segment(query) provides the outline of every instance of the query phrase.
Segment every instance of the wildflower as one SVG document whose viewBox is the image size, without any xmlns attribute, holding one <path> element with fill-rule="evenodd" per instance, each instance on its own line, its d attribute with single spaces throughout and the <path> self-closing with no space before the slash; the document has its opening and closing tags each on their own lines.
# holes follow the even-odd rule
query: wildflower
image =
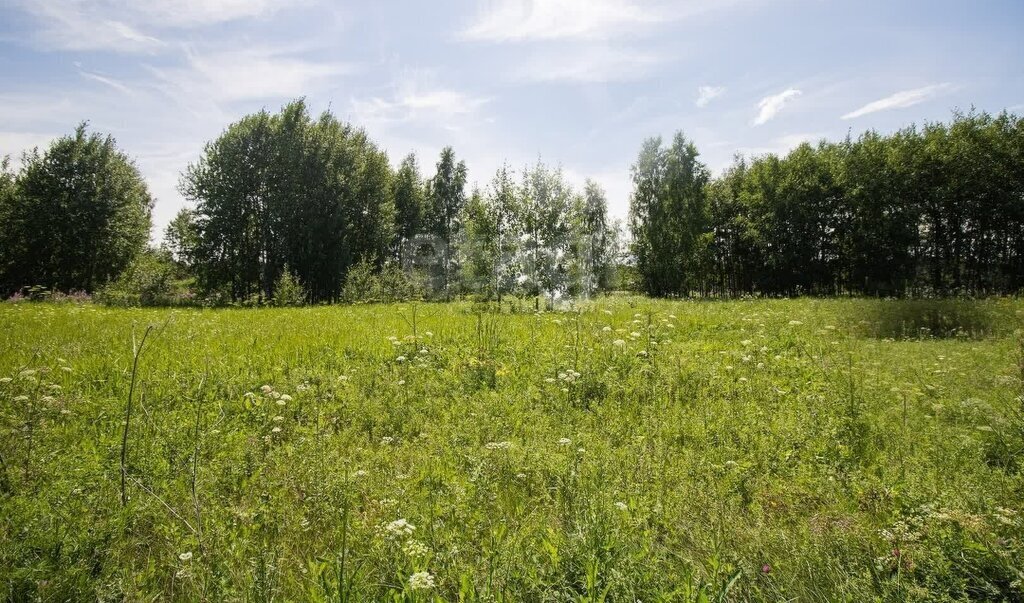
<svg viewBox="0 0 1024 603">
<path fill-rule="evenodd" d="M 572 443 L 571 439 L 563 437 L 563 438 L 559 439 L 558 444 L 562 446 L 568 446 Z"/>
<path fill-rule="evenodd" d="M 604 326 L 602 329 L 603 332 L 611 332 L 612 330 L 613 329 L 609 326 Z"/>
<path fill-rule="evenodd" d="M 282 431 L 281 427 L 277 426 L 271 429 L 272 433 L 279 433 Z"/>
<path fill-rule="evenodd" d="M 359 469 L 361 470 L 358 470 L 353 473 L 353 477 L 358 478 L 366 477 L 369 473 L 365 470 Z"/>
<path fill-rule="evenodd" d="M 386 445 L 391 444 L 394 442 L 394 438 L 390 436 L 385 436 L 383 437 L 382 437 L 380 442 L 382 445 Z"/>
<path fill-rule="evenodd" d="M 405 356 L 403 355 L 401 355 L 396 358 L 396 362 L 401 363 L 405 362 L 407 360 Z"/>
<path fill-rule="evenodd" d="M 484 446 L 489 450 L 506 450 L 512 448 L 512 443 L 508 441 L 503 441 L 499 442 L 489 442 Z"/>
<path fill-rule="evenodd" d="M 621 339 L 617 339 L 612 342 L 615 346 L 621 347 L 625 345 L 625 341 Z"/>
<path fill-rule="evenodd" d="M 190 561 L 193 557 L 193 553 L 190 551 L 185 551 L 187 552 L 180 553 L 178 556 L 179 560 L 186 562 Z"/>
<path fill-rule="evenodd" d="M 27 395 L 18 395 L 20 396 L 16 396 L 13 400 L 15 402 L 24 402 L 29 400 L 27 399 L 29 399 Z"/>
<path fill-rule="evenodd" d="M 619 511 L 623 511 L 624 512 L 628 510 L 628 506 L 625 502 L 619 501 L 614 503 L 614 505 Z"/>
<path fill-rule="evenodd" d="M 260 389 L 264 395 L 269 394 L 273 391 L 273 389 L 270 385 L 264 384 Z"/>
<path fill-rule="evenodd" d="M 804 324 L 800 321 L 796 320 L 790 320 L 788 324 L 791 326 L 798 326 Z"/>
<path fill-rule="evenodd" d="M 556 381 L 555 378 L 549 377 L 544 379 L 544 381 L 548 383 L 553 383 Z"/>
<path fill-rule="evenodd" d="M 762 573 L 767 574 L 771 573 L 772 569 L 771 565 L 766 563 L 761 568 Z"/>
<path fill-rule="evenodd" d="M 638 332 L 634 331 L 630 333 L 630 336 L 633 338 L 638 338 L 642 335 Z"/>
<path fill-rule="evenodd" d="M 412 590 L 427 590 L 432 589 L 435 585 L 434 577 L 427 571 L 413 573 L 409 579 L 409 588 Z"/>
<path fill-rule="evenodd" d="M 291 396 L 287 394 L 281 394 L 279 398 L 280 403 L 281 402 L 288 402 L 293 400 L 292 396 Z"/>
<path fill-rule="evenodd" d="M 433 337 L 433 333 L 430 331 L 426 331 L 425 334 L 428 337 Z"/>
<path fill-rule="evenodd" d="M 11 382 L 13 378 L 7 377 L 2 377 L 4 378 L 0 378 L 0 384 L 7 384 Z"/>
<path fill-rule="evenodd" d="M 396 537 L 402 537 L 411 535 L 415 529 L 415 526 L 403 518 L 401 518 L 388 523 L 384 527 L 384 531 L 390 535 Z"/>
<path fill-rule="evenodd" d="M 284 419 L 284 417 L 279 415 L 277 417 L 276 415 L 273 419 L 274 422 L 282 422 Z"/>
<path fill-rule="evenodd" d="M 402 549 L 408 556 L 416 558 L 420 557 L 424 557 L 428 554 L 428 549 L 426 545 L 414 539 L 411 539 L 403 545 Z"/>
</svg>

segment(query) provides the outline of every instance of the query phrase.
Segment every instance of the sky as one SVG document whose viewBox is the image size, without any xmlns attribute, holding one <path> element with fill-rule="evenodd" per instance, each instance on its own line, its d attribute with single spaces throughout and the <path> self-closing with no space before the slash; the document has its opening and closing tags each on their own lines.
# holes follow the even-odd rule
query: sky
<svg viewBox="0 0 1024 603">
<path fill-rule="evenodd" d="M 470 182 L 484 187 L 504 162 L 517 169 L 538 161 L 561 166 L 568 180 L 579 187 L 588 176 L 606 188 L 612 215 L 627 215 L 631 166 L 645 138 L 683 132 L 695 142 L 704 162 L 718 174 L 737 154 L 784 153 L 806 140 L 838 139 L 872 129 L 887 133 L 917 122 L 949 120 L 954 110 L 1024 111 L 1024 0 L 379 0 L 372 2 L 301 0 L 0 0 L 0 153 L 13 156 L 72 131 L 84 119 L 94 131 L 110 133 L 137 164 L 155 197 L 154 241 L 185 201 L 176 189 L 181 172 L 234 120 L 263 108 L 274 111 L 293 98 L 304 97 L 315 114 L 324 110 L 364 128 L 395 165 L 414 151 L 426 176 L 432 173 L 440 149 L 449 144 L 468 165 Z"/>
</svg>

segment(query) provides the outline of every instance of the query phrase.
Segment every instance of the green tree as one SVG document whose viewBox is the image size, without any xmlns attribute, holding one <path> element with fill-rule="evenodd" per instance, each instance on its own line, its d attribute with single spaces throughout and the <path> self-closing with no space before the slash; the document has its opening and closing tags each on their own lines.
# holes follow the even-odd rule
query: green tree
<svg viewBox="0 0 1024 603">
<path fill-rule="evenodd" d="M 410 153 L 402 162 L 395 176 L 394 191 L 395 219 L 396 225 L 394 246 L 397 259 L 401 260 L 406 252 L 405 246 L 418 234 L 422 231 L 425 200 L 424 186 L 420 174 L 415 154 Z"/>
<path fill-rule="evenodd" d="M 342 123 L 327 112 L 312 120 L 302 100 L 287 104 L 277 116 L 260 111 L 231 125 L 220 137 L 206 146 L 203 157 L 184 173 L 181 186 L 184 196 L 195 203 L 195 268 L 202 287 L 210 291 L 222 291 L 235 300 L 257 295 L 271 300 L 274 285 L 288 264 L 305 287 L 311 302 L 337 300 L 348 269 L 363 259 L 379 267 L 393 244 L 395 213 L 391 171 L 386 155 L 369 140 L 364 131 Z"/>
<path fill-rule="evenodd" d="M 44 153 L 34 150 L 23 155 L 23 166 L 13 185 L 8 174 L 3 177 L 6 201 L 0 215 L 5 260 L 0 281 L 8 292 L 27 285 L 42 285 L 55 290 L 75 290 L 94 291 L 121 273 L 146 246 L 150 232 L 153 201 L 139 171 L 130 158 L 118 149 L 112 137 L 89 132 L 83 122 L 72 135 L 56 139 Z"/>
<path fill-rule="evenodd" d="M 455 267 L 453 263 L 453 246 L 461 226 L 459 219 L 466 201 L 465 188 L 467 177 L 467 170 L 464 161 L 456 162 L 453 149 L 449 146 L 444 148 L 441 152 L 434 177 L 430 180 L 427 216 L 431 233 L 439 238 L 442 248 L 442 286 L 446 300 L 450 298 L 450 285 Z"/>
<path fill-rule="evenodd" d="M 644 291 L 653 295 L 686 295 L 700 284 L 700 272 L 706 239 L 703 235 L 708 227 L 705 187 L 710 178 L 709 170 L 698 160 L 699 152 L 679 131 L 668 148 L 662 148 L 661 138 L 651 138 L 644 142 L 636 163 L 632 167 L 633 190 L 630 209 L 630 227 L 633 234 L 633 247 L 640 284 Z"/>
<path fill-rule="evenodd" d="M 479 189 L 474 189 L 463 210 L 463 216 L 461 220 L 463 235 L 460 242 L 460 251 L 462 258 L 460 262 L 461 279 L 464 290 L 489 299 L 495 294 L 494 277 L 498 262 L 498 231 L 494 206 L 487 204 Z"/>
</svg>

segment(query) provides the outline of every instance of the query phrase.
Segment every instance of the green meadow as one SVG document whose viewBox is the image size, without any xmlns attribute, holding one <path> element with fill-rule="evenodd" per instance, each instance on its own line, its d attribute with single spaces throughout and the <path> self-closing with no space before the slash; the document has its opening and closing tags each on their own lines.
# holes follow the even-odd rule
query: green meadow
<svg viewBox="0 0 1024 603">
<path fill-rule="evenodd" d="M 0 596 L 8 600 L 414 601 L 1024 601 L 1024 343 L 1024 300 L 912 302 L 865 300 L 654 301 L 638 297 L 610 297 L 551 312 L 465 303 L 368 305 L 272 309 L 113 309 L 91 304 L 0 303 Z"/>
</svg>

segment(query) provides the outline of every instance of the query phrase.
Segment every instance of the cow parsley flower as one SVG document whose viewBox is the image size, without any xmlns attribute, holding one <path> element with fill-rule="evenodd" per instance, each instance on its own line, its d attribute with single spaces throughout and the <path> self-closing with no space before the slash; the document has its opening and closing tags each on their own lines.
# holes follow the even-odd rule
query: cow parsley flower
<svg viewBox="0 0 1024 603">
<path fill-rule="evenodd" d="M 389 535 L 396 537 L 403 537 L 411 535 L 416 528 L 403 517 L 385 524 L 384 531 Z"/>
<path fill-rule="evenodd" d="M 409 579 L 409 588 L 412 590 L 429 590 L 435 587 L 435 581 L 433 576 L 427 571 L 421 571 L 411 575 Z"/>
<path fill-rule="evenodd" d="M 190 561 L 193 557 L 193 553 L 190 551 L 185 551 L 187 552 L 180 553 L 178 556 L 179 560 L 186 562 Z"/>
</svg>

